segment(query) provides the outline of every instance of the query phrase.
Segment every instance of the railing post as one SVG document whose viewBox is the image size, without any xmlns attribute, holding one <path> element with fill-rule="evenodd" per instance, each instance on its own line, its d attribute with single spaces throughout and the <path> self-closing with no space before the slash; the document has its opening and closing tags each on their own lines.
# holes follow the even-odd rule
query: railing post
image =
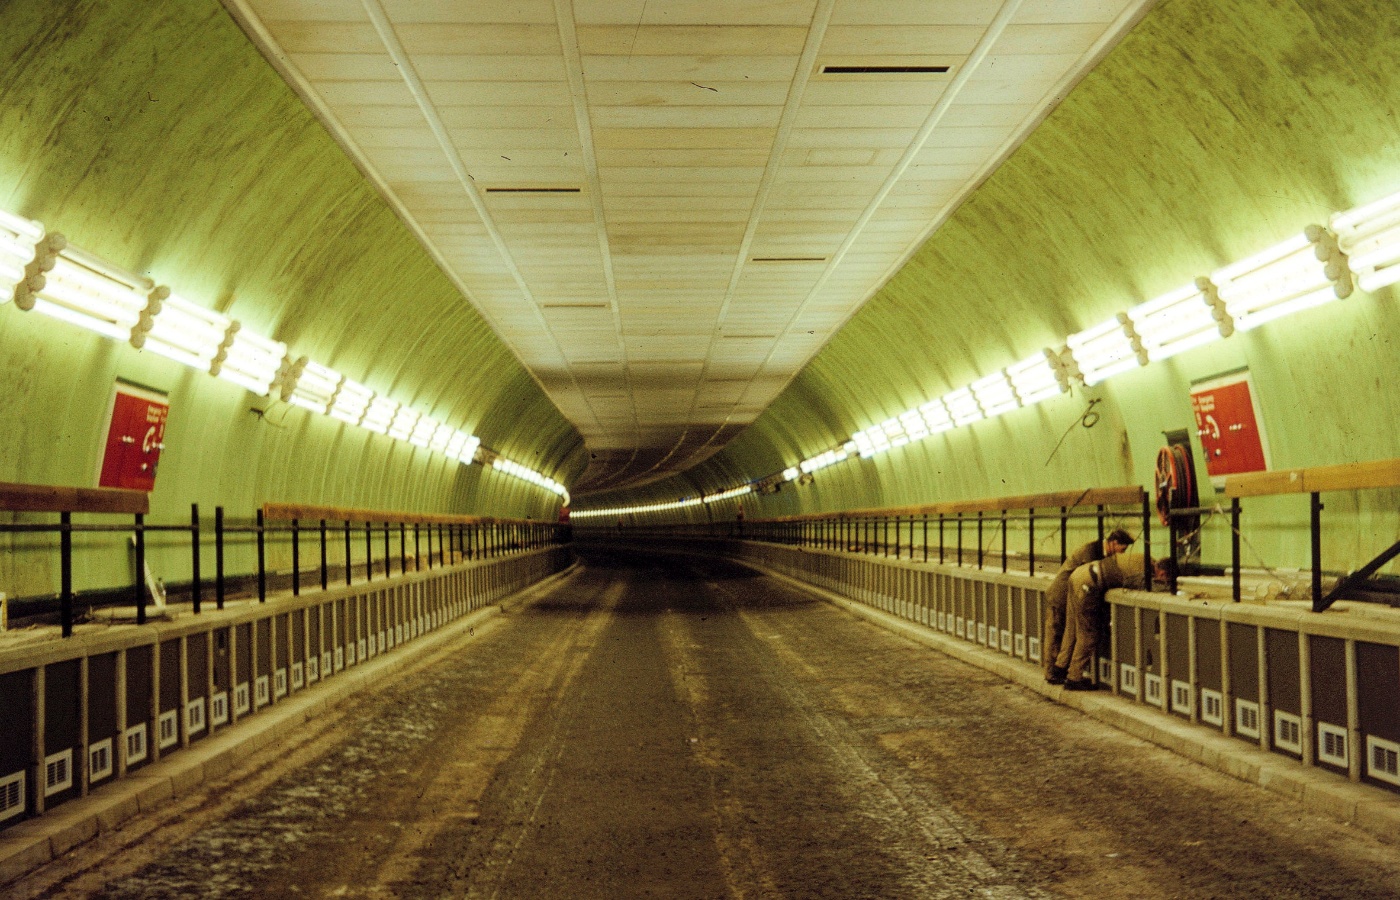
<svg viewBox="0 0 1400 900">
<path fill-rule="evenodd" d="M 135 518 L 135 536 L 137 612 L 137 625 L 146 625 L 147 615 L 147 603 L 145 579 L 145 541 L 144 514 L 136 513 Z"/>
<path fill-rule="evenodd" d="M 1008 535 L 1007 531 L 1008 521 L 1007 510 L 1003 509 L 1001 512 L 1001 571 L 1005 574 L 1008 570 Z"/>
<path fill-rule="evenodd" d="M 265 523 L 263 509 L 258 509 L 256 516 L 258 583 L 258 595 L 260 604 L 266 602 L 266 576 L 265 553 Z"/>
<path fill-rule="evenodd" d="M 372 582 L 373 571 L 372 550 L 373 541 L 372 534 L 372 523 L 367 520 L 365 523 L 366 573 L 366 583 Z"/>
<path fill-rule="evenodd" d="M 224 530 L 224 508 L 216 505 L 215 514 L 216 568 L 216 608 L 220 610 L 224 609 L 226 588 L 225 585 Z"/>
<path fill-rule="evenodd" d="M 1312 607 L 1314 612 L 1323 612 L 1326 608 L 1322 592 L 1321 526 L 1320 515 L 1324 508 L 1320 500 L 1320 493 L 1314 490 L 1310 495 L 1310 520 L 1312 583 Z"/>
<path fill-rule="evenodd" d="M 345 569 L 345 581 L 347 586 L 352 585 L 352 573 L 351 522 L 347 518 L 344 522 L 343 538 L 345 559 L 344 571 Z"/>
<path fill-rule="evenodd" d="M 60 601 L 61 611 L 61 633 L 63 638 L 72 637 L 74 620 L 72 578 L 72 552 L 71 511 L 60 511 L 60 561 L 61 583 Z M 138 585 L 141 575 L 138 570 Z"/>
<path fill-rule="evenodd" d="M 1060 506 L 1060 560 L 1061 566 L 1068 559 L 1068 539 L 1067 535 L 1068 521 L 1068 508 L 1064 506 Z"/>
<path fill-rule="evenodd" d="M 927 564 L 929 555 L 928 528 L 928 515 L 926 512 L 922 514 L 922 533 L 923 555 L 923 562 Z"/>
<path fill-rule="evenodd" d="M 963 531 L 962 527 L 963 521 L 963 514 L 960 510 L 957 514 L 956 529 L 957 527 L 957 565 L 962 568 L 963 562 Z"/>
<path fill-rule="evenodd" d="M 1147 591 L 1151 592 L 1153 588 L 1151 553 L 1151 520 L 1152 510 L 1150 500 L 1145 491 L 1141 503 L 1142 530 L 1141 539 L 1143 547 L 1142 551 L 1144 571 L 1144 582 Z"/>
<path fill-rule="evenodd" d="M 1240 515 L 1241 511 L 1239 497 L 1231 499 L 1231 513 L 1232 585 L 1232 597 L 1235 602 L 1241 601 Z"/>
<path fill-rule="evenodd" d="M 320 546 L 320 573 L 321 589 L 324 591 L 328 589 L 328 558 L 327 541 L 328 535 L 326 519 L 320 519 L 319 524 Z"/>
<path fill-rule="evenodd" d="M 1028 508 L 1028 575 L 1034 576 L 1035 572 L 1035 508 Z"/>
<path fill-rule="evenodd" d="M 939 511 L 938 518 L 938 560 L 940 565 L 945 564 L 945 522 L 946 520 L 945 513 Z"/>
<path fill-rule="evenodd" d="M 292 592 L 293 596 L 299 595 L 300 567 L 299 538 L 299 520 L 294 518 L 291 521 L 292 547 Z"/>
<path fill-rule="evenodd" d="M 406 563 L 407 563 L 406 540 L 406 524 L 402 522 L 399 523 L 400 539 L 401 563 L 401 574 L 406 574 L 407 570 Z"/>
<path fill-rule="evenodd" d="M 977 513 L 977 568 L 982 570 L 984 563 L 984 515 L 983 511 L 979 509 Z"/>
<path fill-rule="evenodd" d="M 191 569 L 192 573 L 191 588 L 191 594 L 192 612 L 198 615 L 201 611 L 202 589 L 201 582 L 200 549 L 200 524 L 198 504 L 194 502 L 191 506 Z"/>
<path fill-rule="evenodd" d="M 414 541 L 415 556 L 414 557 L 415 565 L 414 572 L 419 571 L 421 566 L 420 556 L 421 552 L 420 545 L 420 526 L 418 522 L 415 522 L 413 531 L 415 540 Z"/>
<path fill-rule="evenodd" d="M 385 578 L 388 579 L 391 575 L 391 536 L 390 531 L 391 527 L 391 523 L 386 520 L 384 527 L 383 539 L 384 553 L 384 570 Z"/>
<path fill-rule="evenodd" d="M 1177 536 L 1177 517 L 1168 513 L 1168 529 L 1169 547 L 1168 556 L 1169 564 L 1167 574 L 1167 582 L 1168 594 L 1175 596 L 1177 588 L 1177 569 L 1178 559 Z"/>
</svg>

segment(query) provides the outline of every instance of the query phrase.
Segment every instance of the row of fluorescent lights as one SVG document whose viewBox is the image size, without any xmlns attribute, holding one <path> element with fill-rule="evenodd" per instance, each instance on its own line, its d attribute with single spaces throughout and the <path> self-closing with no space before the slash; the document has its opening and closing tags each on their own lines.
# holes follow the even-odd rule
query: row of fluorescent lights
<svg viewBox="0 0 1400 900">
<path fill-rule="evenodd" d="M 293 405 L 471 464 L 480 450 L 479 438 L 428 417 L 306 357 L 291 358 L 284 343 L 255 334 L 237 321 L 184 299 L 166 288 L 69 244 L 61 234 L 48 232 L 41 223 L 0 210 L 0 305 L 12 301 L 20 310 L 37 312 L 157 354 L 235 384 L 260 396 L 273 395 Z M 527 467 L 495 455 L 491 467 L 546 489 L 569 503 L 569 494 L 563 485 Z"/>
<path fill-rule="evenodd" d="M 710 504 L 743 496 L 753 492 L 753 484 L 746 484 L 724 491 L 698 497 L 686 498 L 677 501 L 661 502 L 646 505 L 582 510 L 572 512 L 571 517 L 575 519 L 667 511 L 705 504 Z"/>
<path fill-rule="evenodd" d="M 1119 314 L 1103 323 L 1069 336 L 1059 350 L 1048 349 L 855 434 L 846 442 L 784 470 L 774 481 L 791 481 L 857 455 L 866 459 L 905 444 L 1046 400 L 1067 391 L 1075 380 L 1090 387 L 1111 377 L 1251 329 L 1278 318 L 1349 296 L 1356 286 L 1370 293 L 1400 281 L 1400 192 L 1372 203 L 1330 216 L 1327 226 L 1312 225 L 1288 240 Z M 612 515 L 673 509 L 699 501 L 616 508 L 596 513 Z M 593 511 L 577 511 L 574 517 L 585 517 Z M 736 489 L 748 494 L 751 484 Z"/>
</svg>

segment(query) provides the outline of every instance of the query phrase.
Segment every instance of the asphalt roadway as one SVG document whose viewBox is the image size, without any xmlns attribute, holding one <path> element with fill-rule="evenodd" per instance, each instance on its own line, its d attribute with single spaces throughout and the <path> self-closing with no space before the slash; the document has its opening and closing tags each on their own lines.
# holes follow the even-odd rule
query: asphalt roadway
<svg viewBox="0 0 1400 900">
<path fill-rule="evenodd" d="M 722 560 L 617 552 L 586 555 L 584 565 L 539 599 L 517 604 L 372 692 L 324 716 L 296 747 L 252 757 L 226 780 L 82 848 L 11 888 L 12 897 L 686 898 L 1389 897 L 1400 895 L 1400 855 L 1396 848 L 1094 722 L 1026 690 L 905 640 L 784 584 Z"/>
</svg>

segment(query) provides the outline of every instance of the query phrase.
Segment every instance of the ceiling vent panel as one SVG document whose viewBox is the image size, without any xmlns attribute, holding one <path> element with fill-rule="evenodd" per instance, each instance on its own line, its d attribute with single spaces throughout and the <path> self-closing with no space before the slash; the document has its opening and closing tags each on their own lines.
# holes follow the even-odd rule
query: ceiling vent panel
<svg viewBox="0 0 1400 900">
<path fill-rule="evenodd" d="M 947 57 L 884 56 L 880 57 L 850 57 L 820 59 L 813 74 L 816 80 L 926 80 L 947 81 L 959 60 Z"/>
</svg>

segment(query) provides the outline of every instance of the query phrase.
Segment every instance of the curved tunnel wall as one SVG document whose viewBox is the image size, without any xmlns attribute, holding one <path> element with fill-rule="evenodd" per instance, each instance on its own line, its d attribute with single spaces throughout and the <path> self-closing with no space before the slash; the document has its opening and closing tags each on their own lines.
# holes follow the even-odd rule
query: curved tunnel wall
<svg viewBox="0 0 1400 900">
<path fill-rule="evenodd" d="M 214 309 L 417 410 L 480 437 L 489 448 L 568 484 L 585 466 L 579 435 L 215 0 L 20 0 L 0 8 L 0 206 L 64 233 L 72 244 L 153 279 L 200 305 Z M 0 480 L 37 484 L 94 485 L 113 384 L 118 377 L 169 392 L 171 410 L 152 508 L 152 521 L 180 520 L 193 502 L 244 517 L 268 500 L 552 519 L 559 499 L 535 486 L 274 401 L 151 354 L 7 304 L 0 306 L 0 413 L 11 426 L 0 448 Z M 10 589 L 43 589 L 52 579 L 45 562 L 4 556 Z M 81 578 L 100 586 L 129 578 L 124 555 L 85 567 Z"/>
<path fill-rule="evenodd" d="M 1389 0 L 1346 3 L 1322 0 L 1167 0 L 1154 9 L 832 340 L 753 426 L 692 475 L 626 498 L 660 500 L 719 490 L 793 466 L 864 429 L 1030 355 L 1125 310 L 1297 234 L 1308 224 L 1400 190 L 1400 72 L 1385 62 L 1400 55 L 1400 20 Z M 873 459 L 847 462 L 816 473 L 814 483 L 744 500 L 750 517 L 984 497 L 1127 483 L 1149 484 L 1163 430 L 1195 427 L 1188 391 L 1192 382 L 1241 368 L 1250 370 L 1275 469 L 1400 457 L 1400 402 L 1391 384 L 1400 367 L 1400 310 L 1392 287 L 1306 311 L 1056 399 L 898 448 Z M 1306 501 L 1285 498 L 1249 502 L 1250 540 L 1271 565 L 1306 562 Z M 1351 518 L 1359 528 L 1334 530 L 1325 549 L 1333 564 L 1370 559 L 1378 535 L 1394 540 L 1393 495 L 1364 497 L 1358 510 L 1344 494 L 1329 500 L 1328 521 Z M 1076 426 L 1090 399 L 1102 417 L 1091 430 Z M 692 518 L 733 516 L 728 508 L 684 510 Z"/>
</svg>

